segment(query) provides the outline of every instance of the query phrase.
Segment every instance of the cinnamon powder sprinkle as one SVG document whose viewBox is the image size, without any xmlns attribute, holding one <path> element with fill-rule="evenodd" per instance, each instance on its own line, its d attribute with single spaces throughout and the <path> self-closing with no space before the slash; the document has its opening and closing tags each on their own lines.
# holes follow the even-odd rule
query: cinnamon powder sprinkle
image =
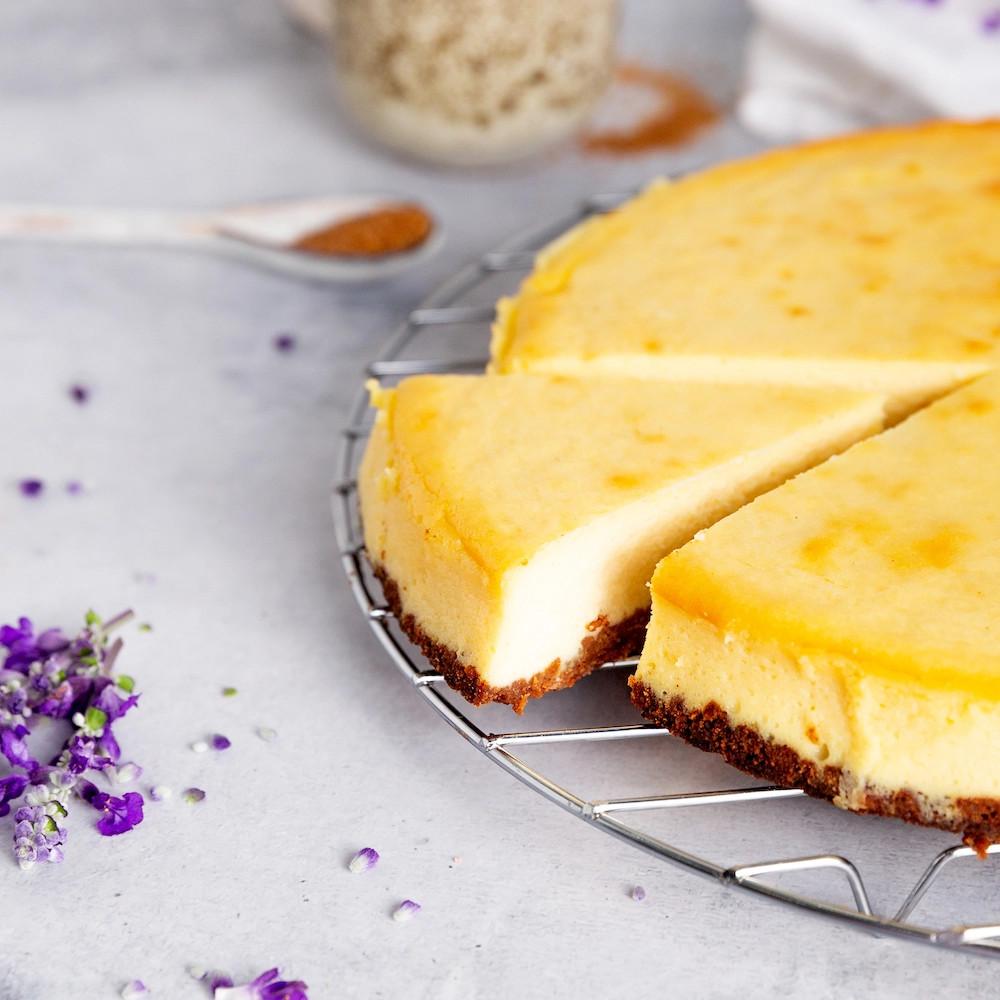
<svg viewBox="0 0 1000 1000">
<path fill-rule="evenodd" d="M 409 251 L 425 241 L 433 228 L 432 218 L 419 205 L 400 203 L 366 214 L 345 220 L 307 235 L 293 244 L 293 249 L 315 254 L 343 256 L 374 256 Z"/>
<path fill-rule="evenodd" d="M 719 111 L 707 98 L 688 81 L 677 75 L 632 63 L 620 66 L 615 77 L 623 84 L 646 87 L 660 96 L 660 107 L 630 129 L 583 132 L 579 141 L 588 152 L 618 155 L 642 153 L 657 148 L 673 148 L 691 141 L 699 133 L 719 120 Z"/>
</svg>

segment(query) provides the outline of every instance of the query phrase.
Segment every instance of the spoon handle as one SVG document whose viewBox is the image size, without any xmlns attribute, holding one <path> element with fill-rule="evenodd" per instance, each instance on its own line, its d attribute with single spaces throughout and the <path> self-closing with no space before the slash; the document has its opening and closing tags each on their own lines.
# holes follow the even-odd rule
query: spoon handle
<svg viewBox="0 0 1000 1000">
<path fill-rule="evenodd" d="M 0 204 L 0 240 L 33 240 L 158 245 L 180 245 L 203 244 L 217 236 L 215 228 L 205 217 L 176 212 L 86 208 L 67 208 L 59 206 Z"/>
</svg>

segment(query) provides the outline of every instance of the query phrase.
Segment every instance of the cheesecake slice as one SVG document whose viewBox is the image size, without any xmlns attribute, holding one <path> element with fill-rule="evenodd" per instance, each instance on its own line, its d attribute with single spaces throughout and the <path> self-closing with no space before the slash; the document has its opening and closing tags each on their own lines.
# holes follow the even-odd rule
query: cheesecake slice
<svg viewBox="0 0 1000 1000">
<path fill-rule="evenodd" d="M 1000 418 L 1000 374 L 993 374 L 932 405 L 890 430 L 805 473 L 721 521 L 660 563 L 652 580 L 652 617 L 642 657 L 632 684 L 634 701 L 648 717 L 698 747 L 719 752 L 732 764 L 762 778 L 802 789 L 852 811 L 882 814 L 958 832 L 976 846 L 1000 839 Z"/>
<path fill-rule="evenodd" d="M 649 608 L 648 581 L 659 558 L 757 495 L 881 428 L 885 398 L 842 391 L 782 387 L 681 385 L 626 378 L 593 379 L 535 375 L 489 376 L 416 376 L 387 391 L 373 385 L 372 399 L 379 412 L 359 473 L 360 502 L 367 553 L 401 627 L 456 689 L 476 705 L 498 699 L 522 711 L 527 699 L 570 684 L 606 660 L 636 654 L 641 647 Z"/>
<path fill-rule="evenodd" d="M 623 374 L 662 379 L 840 387 L 891 394 L 895 418 L 1000 364 L 1000 122 L 977 124 L 938 123 L 868 133 L 768 153 L 709 169 L 673 183 L 659 181 L 618 211 L 582 223 L 544 251 L 516 297 L 500 301 L 492 348 L 492 371 Z"/>
</svg>

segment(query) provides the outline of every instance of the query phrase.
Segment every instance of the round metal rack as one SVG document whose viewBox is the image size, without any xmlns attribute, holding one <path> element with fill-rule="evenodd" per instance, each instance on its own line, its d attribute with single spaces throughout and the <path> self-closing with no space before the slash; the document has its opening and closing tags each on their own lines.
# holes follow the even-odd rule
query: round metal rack
<svg viewBox="0 0 1000 1000">
<path fill-rule="evenodd" d="M 594 799 L 573 793 L 519 757 L 529 748 L 557 744 L 604 744 L 638 740 L 676 740 L 667 731 L 641 721 L 604 726 L 564 725 L 537 731 L 489 732 L 471 716 L 477 712 L 450 691 L 445 682 L 400 631 L 367 562 L 357 504 L 356 471 L 371 424 L 367 393 L 362 387 L 353 406 L 340 457 L 333 510 L 342 565 L 355 598 L 378 640 L 417 694 L 476 749 L 539 794 L 585 822 L 644 851 L 712 879 L 875 934 L 1000 958 L 1000 923 L 974 923 L 934 927 L 910 921 L 918 907 L 926 909 L 925 896 L 946 870 L 965 867 L 964 877 L 973 879 L 972 899 L 996 897 L 983 887 L 1000 875 L 988 861 L 970 860 L 975 851 L 956 843 L 941 850 L 942 832 L 905 828 L 904 844 L 887 847 L 886 839 L 904 826 L 898 821 L 853 816 L 807 798 L 800 790 L 771 786 L 705 788 L 677 793 Z M 486 339 L 498 292 L 510 292 L 532 266 L 537 250 L 586 217 L 616 208 L 628 195 L 607 195 L 586 200 L 574 213 L 507 241 L 460 271 L 412 311 L 366 374 L 387 383 L 415 374 L 482 371 L 486 363 Z M 923 870 L 917 879 L 896 876 L 885 894 L 903 898 L 891 916 L 877 914 L 858 866 L 840 853 L 822 853 L 743 864 L 712 861 L 639 828 L 637 819 L 663 810 L 689 817 L 725 807 L 737 807 L 735 823 L 730 814 L 729 829 L 736 829 L 749 811 L 776 800 L 795 800 L 797 807 L 821 810 L 819 827 L 845 823 L 866 824 L 858 832 L 877 872 L 906 852 L 906 869 L 915 861 Z M 834 901 L 773 884 L 775 879 L 825 871 L 835 871 L 844 901 Z M 622 670 L 635 666 L 636 660 L 604 664 L 601 670 Z M 950 878 L 953 905 L 958 891 Z M 988 847 L 989 854 L 1000 852 L 1000 844 Z"/>
</svg>

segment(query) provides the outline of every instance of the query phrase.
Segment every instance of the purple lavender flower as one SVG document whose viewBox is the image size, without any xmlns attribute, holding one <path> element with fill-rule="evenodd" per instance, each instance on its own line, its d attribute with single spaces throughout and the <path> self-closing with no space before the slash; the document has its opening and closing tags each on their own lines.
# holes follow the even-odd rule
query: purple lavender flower
<svg viewBox="0 0 1000 1000">
<path fill-rule="evenodd" d="M 644 888 L 640 886 L 636 886 L 632 891 L 631 895 L 633 900 L 642 902 L 646 898 L 646 894 Z"/>
<path fill-rule="evenodd" d="M 306 983 L 299 981 L 278 980 L 279 972 L 276 967 L 263 973 L 250 983 L 237 987 L 220 985 L 216 986 L 213 979 L 213 993 L 215 1000 L 308 1000 Z"/>
<path fill-rule="evenodd" d="M 28 478 L 20 481 L 19 488 L 22 495 L 29 498 L 33 498 L 39 496 L 42 492 L 44 488 L 44 484 L 42 480 L 33 478 Z"/>
<path fill-rule="evenodd" d="M 210 982 L 210 989 L 214 996 L 217 990 L 223 990 L 232 988 L 234 984 L 232 978 L 223 973 L 214 973 Z"/>
<path fill-rule="evenodd" d="M 59 824 L 73 793 L 103 814 L 96 827 L 106 837 L 128 831 L 143 820 L 143 799 L 133 791 L 118 799 L 100 791 L 83 775 L 92 770 L 106 770 L 120 760 L 120 750 L 111 725 L 137 703 L 131 678 L 111 674 L 122 640 L 108 644 L 108 632 L 131 617 L 130 611 L 104 622 L 94 612 L 87 612 L 85 628 L 71 641 L 55 628 L 36 635 L 31 620 L 22 617 L 17 624 L 0 626 L 0 645 L 8 650 L 0 671 L 0 751 L 13 766 L 29 773 L 0 779 L 0 817 L 10 812 L 12 802 L 23 793 L 25 803 L 15 816 L 14 854 L 23 868 L 40 861 L 61 862 L 65 832 Z M 43 767 L 31 756 L 26 740 L 30 716 L 70 718 L 76 729 L 52 764 Z M 130 781 L 142 773 L 137 764 L 126 764 L 114 775 Z"/>
<path fill-rule="evenodd" d="M 77 734 L 64 753 L 66 758 L 65 765 L 71 774 L 81 774 L 87 769 L 104 770 L 113 765 L 111 758 L 99 753 L 97 741 L 93 738 Z"/>
<path fill-rule="evenodd" d="M 148 996 L 150 991 L 140 980 L 134 980 L 122 987 L 121 994 L 123 1000 L 138 1000 L 142 997 Z"/>
<path fill-rule="evenodd" d="M 411 900 L 404 900 L 396 909 L 392 915 L 394 920 L 402 922 L 410 919 L 418 913 L 421 909 L 420 905 Z"/>
<path fill-rule="evenodd" d="M 83 483 L 77 480 L 71 480 L 66 483 L 66 492 L 72 495 L 79 495 L 83 493 L 84 489 Z"/>
<path fill-rule="evenodd" d="M 81 405 L 85 404 L 88 400 L 90 395 L 90 388 L 80 383 L 75 383 L 69 387 L 69 394 L 73 401 Z"/>
<path fill-rule="evenodd" d="M 359 873 L 367 871 L 374 867 L 379 862 L 379 855 L 373 848 L 368 847 L 360 849 L 348 864 L 349 870 L 353 873 Z"/>
<path fill-rule="evenodd" d="M 219 734 L 215 734 L 212 738 L 211 743 L 212 748 L 217 751 L 221 751 L 227 749 L 231 746 L 231 741 L 223 735 Z"/>
<path fill-rule="evenodd" d="M 62 863 L 64 856 L 61 847 L 66 838 L 66 831 L 58 825 L 54 818 L 48 815 L 44 806 L 29 806 L 18 809 L 15 815 L 14 850 L 15 857 L 22 869 L 27 869 L 37 862 Z"/>
<path fill-rule="evenodd" d="M 97 829 L 104 836 L 115 836 L 129 831 L 143 821 L 143 798 L 138 792 L 126 792 L 122 798 L 113 797 L 99 791 L 93 798 L 90 804 L 106 815 L 97 823 Z"/>
<path fill-rule="evenodd" d="M 286 333 L 280 333 L 274 337 L 273 343 L 276 350 L 285 353 L 290 352 L 296 345 L 296 340 L 293 334 L 285 332 Z"/>
<path fill-rule="evenodd" d="M 1000 7 L 984 15 L 980 23 L 981 29 L 985 34 L 992 34 L 1000 32 Z"/>
</svg>

